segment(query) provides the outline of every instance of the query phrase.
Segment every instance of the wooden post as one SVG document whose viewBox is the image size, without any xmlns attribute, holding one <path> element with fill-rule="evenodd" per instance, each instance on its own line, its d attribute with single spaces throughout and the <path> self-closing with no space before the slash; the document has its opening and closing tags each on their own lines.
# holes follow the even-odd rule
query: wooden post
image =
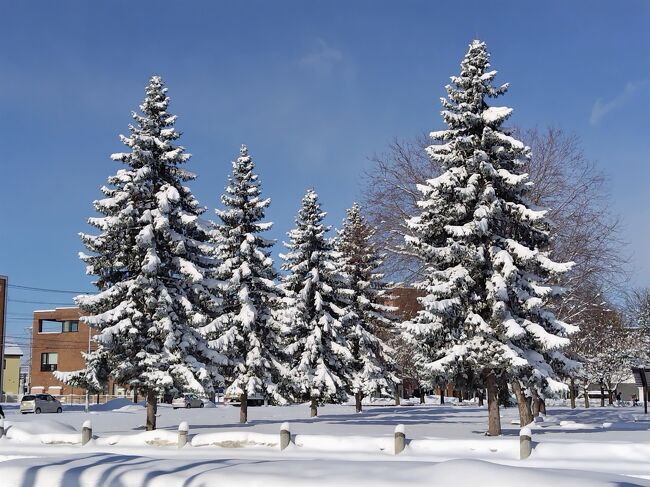
<svg viewBox="0 0 650 487">
<path fill-rule="evenodd" d="M 532 451 L 532 433 L 529 427 L 523 427 L 520 431 L 520 460 L 526 459 L 529 457 Z"/>
<path fill-rule="evenodd" d="M 280 435 L 280 447 L 281 451 L 287 448 L 290 443 L 291 439 L 290 428 L 289 423 L 285 422 L 281 424 Z"/>
<path fill-rule="evenodd" d="M 86 445 L 92 438 L 92 427 L 91 422 L 90 420 L 86 420 L 83 424 L 82 429 L 81 439 L 81 443 L 82 445 Z"/>
<path fill-rule="evenodd" d="M 178 447 L 179 449 L 184 447 L 187 443 L 188 437 L 189 427 L 187 422 L 184 421 L 179 424 L 178 431 Z"/>
<path fill-rule="evenodd" d="M 400 453 L 404 450 L 406 442 L 405 433 L 405 428 L 403 424 L 400 424 L 395 427 L 394 436 L 394 454 L 396 455 Z"/>
</svg>

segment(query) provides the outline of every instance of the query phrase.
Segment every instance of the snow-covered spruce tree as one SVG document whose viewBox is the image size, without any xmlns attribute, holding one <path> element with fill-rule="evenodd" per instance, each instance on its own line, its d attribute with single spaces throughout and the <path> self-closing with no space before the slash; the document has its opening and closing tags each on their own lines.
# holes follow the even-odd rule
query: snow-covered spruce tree
<svg viewBox="0 0 650 487">
<path fill-rule="evenodd" d="M 103 216 L 89 219 L 89 224 L 101 230 L 98 235 L 81 234 L 81 239 L 91 254 L 80 254 L 89 274 L 97 276 L 95 283 L 100 291 L 95 295 L 83 295 L 76 298 L 86 322 L 92 327 L 97 348 L 87 359 L 87 370 L 69 376 L 69 380 L 82 379 L 90 382 L 105 375 L 92 368 L 107 362 L 113 382 L 135 388 L 146 396 L 147 404 L 147 430 L 155 429 L 157 398 L 160 394 L 183 392 L 210 393 L 215 380 L 220 378 L 216 366 L 223 360 L 220 354 L 210 349 L 198 329 L 206 325 L 209 316 L 218 311 L 219 303 L 207 286 L 206 279 L 213 264 L 205 244 L 209 228 L 199 217 L 203 211 L 185 183 L 196 177 L 180 167 L 191 157 L 176 143 L 180 135 L 174 128 L 176 117 L 167 111 L 170 100 L 160 76 L 153 76 L 148 83 L 140 114 L 132 113 L 135 124 L 129 127 L 130 134 L 120 138 L 130 151 L 111 155 L 113 160 L 122 162 L 126 167 L 107 179 L 109 185 L 102 188 L 105 198 L 94 202 L 95 209 Z"/>
<path fill-rule="evenodd" d="M 383 300 L 389 295 L 387 284 L 382 281 L 383 275 L 376 270 L 383 264 L 381 254 L 372 240 L 375 230 L 365 219 L 358 204 L 354 203 L 346 213 L 346 217 L 335 241 L 336 256 L 339 275 L 344 279 L 345 291 L 343 295 L 350 317 L 346 327 L 348 331 L 347 336 L 352 356 L 353 373 L 352 392 L 355 397 L 356 411 L 361 412 L 363 398 L 376 393 L 391 394 L 399 380 L 395 374 L 396 364 L 391 356 L 392 350 L 388 347 L 387 342 L 395 332 L 394 308 L 386 305 Z"/>
<path fill-rule="evenodd" d="M 341 295 L 344 290 L 340 289 L 342 278 L 337 273 L 332 244 L 325 234 L 329 229 L 322 224 L 326 213 L 321 211 L 317 193 L 311 188 L 302 199 L 302 204 L 296 219 L 296 227 L 289 232 L 288 252 L 280 257 L 284 260 L 282 268 L 288 273 L 283 277 L 282 285 L 286 294 L 283 313 L 284 333 L 288 344 L 285 348 L 291 367 L 286 377 L 287 384 L 295 399 L 311 401 L 311 416 L 316 416 L 318 404 L 337 403 L 346 401 L 352 380 L 351 361 L 352 357 L 346 336 L 349 313 L 342 304 Z"/>
<path fill-rule="evenodd" d="M 555 276 L 569 269 L 571 265 L 554 263 L 545 250 L 549 242 L 549 227 L 544 211 L 532 207 L 526 196 L 531 184 L 522 169 L 529 157 L 529 149 L 512 137 L 502 125 L 511 115 L 511 108 L 488 106 L 487 100 L 505 94 L 508 85 L 493 87 L 496 71 L 489 71 L 489 55 L 483 42 L 473 41 L 461 65 L 461 72 L 447 88 L 448 98 L 442 98 L 443 109 L 442 116 L 448 128 L 430 135 L 439 142 L 426 149 L 432 161 L 443 168 L 443 174 L 418 187 L 422 194 L 421 213 L 407 221 L 414 237 L 407 237 L 407 242 L 426 263 L 425 277 L 417 286 L 427 293 L 421 300 L 423 309 L 414 320 L 404 324 L 405 333 L 421 343 L 419 352 L 429 360 L 423 365 L 433 372 L 444 371 L 452 376 L 470 368 L 483 378 L 488 393 L 489 435 L 499 435 L 501 431 L 497 398 L 497 377 L 521 378 L 543 389 L 564 387 L 556 380 L 558 372 L 574 365 L 561 351 L 569 342 L 568 335 L 576 329 L 556 319 L 547 306 L 560 290 L 550 284 Z"/>
<path fill-rule="evenodd" d="M 213 234 L 217 260 L 222 263 L 216 272 L 222 300 L 222 314 L 202 330 L 212 348 L 224 355 L 228 361 L 225 377 L 228 387 L 226 393 L 240 396 L 240 422 L 245 423 L 247 419 L 247 402 L 249 395 L 262 395 L 279 403 L 285 402 L 277 387 L 276 380 L 283 370 L 279 357 L 282 351 L 272 316 L 274 310 L 280 303 L 279 293 L 274 280 L 278 277 L 269 252 L 275 241 L 265 239 L 261 234 L 272 227 L 272 223 L 263 221 L 271 199 L 262 199 L 260 182 L 254 172 L 254 164 L 245 145 L 240 148 L 240 157 L 232 163 L 232 173 L 224 193 L 220 199 L 225 209 L 216 211 L 219 221 Z"/>
</svg>

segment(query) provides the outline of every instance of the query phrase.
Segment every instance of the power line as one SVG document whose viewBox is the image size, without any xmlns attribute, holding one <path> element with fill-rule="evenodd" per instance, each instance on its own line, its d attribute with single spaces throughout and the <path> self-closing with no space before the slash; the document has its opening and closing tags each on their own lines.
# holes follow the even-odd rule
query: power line
<svg viewBox="0 0 650 487">
<path fill-rule="evenodd" d="M 15 284 L 9 284 L 8 287 L 13 288 L 32 291 L 45 292 L 57 293 L 68 294 L 95 294 L 88 291 L 77 291 L 56 289 L 44 288 L 40 288 L 36 287 L 19 285 Z"/>
<path fill-rule="evenodd" d="M 25 300 L 13 299 L 9 298 L 8 301 L 11 302 L 19 303 L 32 304 L 41 304 L 62 305 L 70 305 L 75 303 L 73 301 L 69 302 L 59 302 L 37 301 Z"/>
</svg>

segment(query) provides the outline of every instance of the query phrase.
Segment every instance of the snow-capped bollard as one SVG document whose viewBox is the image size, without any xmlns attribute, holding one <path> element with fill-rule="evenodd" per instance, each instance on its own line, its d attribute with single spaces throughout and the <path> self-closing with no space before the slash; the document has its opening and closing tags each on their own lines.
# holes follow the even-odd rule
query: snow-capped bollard
<svg viewBox="0 0 650 487">
<path fill-rule="evenodd" d="M 405 433 L 405 428 L 403 424 L 400 424 L 395 427 L 394 436 L 394 454 L 396 455 L 400 453 L 404 450 L 406 442 Z"/>
<path fill-rule="evenodd" d="M 88 443 L 91 440 L 92 436 L 92 427 L 91 422 L 90 420 L 86 420 L 83 424 L 82 428 L 81 439 L 81 444 L 84 445 Z"/>
<path fill-rule="evenodd" d="M 4 422 L 4 418 L 0 418 L 0 440 L 4 435 L 5 431 Z"/>
<path fill-rule="evenodd" d="M 178 448 L 183 448 L 187 443 L 189 428 L 188 423 L 184 421 L 179 424 L 178 431 Z"/>
<path fill-rule="evenodd" d="M 291 440 L 291 436 L 289 423 L 285 422 L 281 424 L 280 435 L 280 447 L 281 451 L 289 446 Z"/>
<path fill-rule="evenodd" d="M 522 460 L 527 458 L 531 455 L 532 449 L 532 433 L 530 427 L 523 427 L 520 431 L 520 459 Z"/>
</svg>

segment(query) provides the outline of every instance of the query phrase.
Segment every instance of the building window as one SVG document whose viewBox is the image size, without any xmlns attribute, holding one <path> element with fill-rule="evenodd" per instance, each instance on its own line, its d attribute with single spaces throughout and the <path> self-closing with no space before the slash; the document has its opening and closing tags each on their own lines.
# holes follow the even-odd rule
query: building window
<svg viewBox="0 0 650 487">
<path fill-rule="evenodd" d="M 67 332 L 78 332 L 79 330 L 79 322 L 75 320 L 65 320 L 67 321 L 63 321 L 62 328 L 63 333 Z"/>
<path fill-rule="evenodd" d="M 58 363 L 58 353 L 54 352 L 47 352 L 41 354 L 41 371 L 56 371 Z"/>
<path fill-rule="evenodd" d="M 79 332 L 79 320 L 66 320 L 62 321 L 54 320 L 45 320 L 39 320 L 39 333 L 56 333 Z"/>
</svg>

